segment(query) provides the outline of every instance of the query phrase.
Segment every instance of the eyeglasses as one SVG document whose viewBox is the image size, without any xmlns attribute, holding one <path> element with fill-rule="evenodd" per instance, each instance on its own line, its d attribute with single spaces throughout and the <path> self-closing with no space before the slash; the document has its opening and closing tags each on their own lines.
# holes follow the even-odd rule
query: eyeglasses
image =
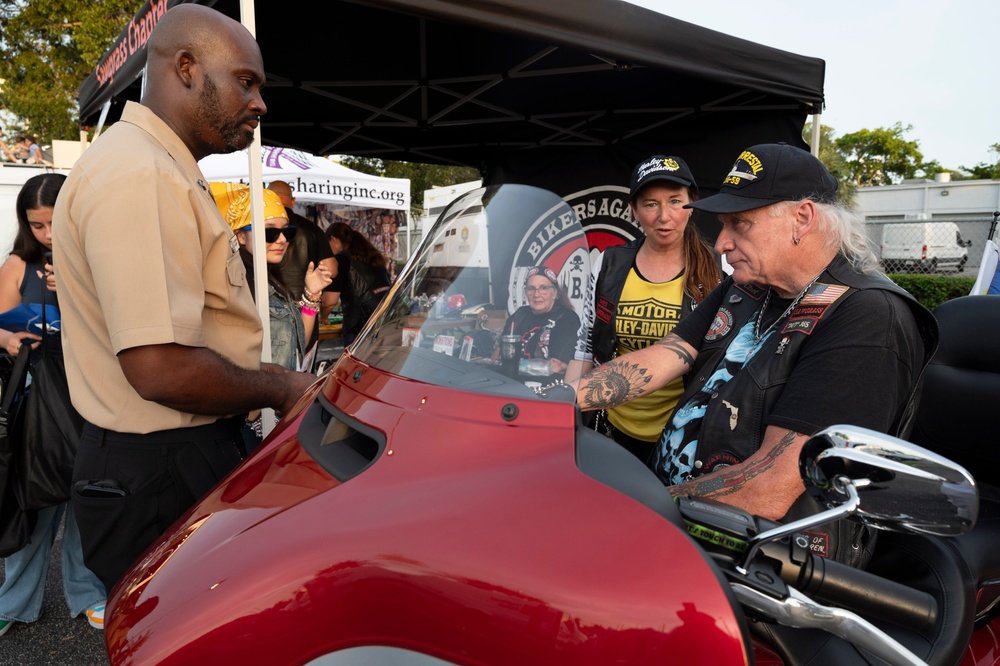
<svg viewBox="0 0 1000 666">
<path fill-rule="evenodd" d="M 540 286 L 528 286 L 525 290 L 527 294 L 532 294 L 536 292 L 547 293 L 555 288 L 550 285 L 542 285 Z"/>
<path fill-rule="evenodd" d="M 264 238 L 267 243 L 273 243 L 277 241 L 279 236 L 283 235 L 287 242 L 292 242 L 296 235 L 298 229 L 294 226 L 291 225 L 283 227 L 270 227 L 264 229 Z M 248 226 L 240 230 L 250 232 L 253 226 Z"/>
</svg>

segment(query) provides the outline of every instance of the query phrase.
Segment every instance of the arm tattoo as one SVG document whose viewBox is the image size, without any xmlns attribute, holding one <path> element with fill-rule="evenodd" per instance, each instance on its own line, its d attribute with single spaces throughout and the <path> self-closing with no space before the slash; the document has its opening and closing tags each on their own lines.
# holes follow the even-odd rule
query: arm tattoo
<svg viewBox="0 0 1000 666">
<path fill-rule="evenodd" d="M 655 343 L 657 345 L 665 348 L 675 353 L 682 363 L 688 366 L 689 369 L 693 367 L 694 359 L 692 355 L 681 345 L 680 340 L 677 336 L 671 334 Z"/>
<path fill-rule="evenodd" d="M 722 469 L 717 472 L 676 485 L 668 488 L 673 496 L 691 495 L 717 498 L 732 494 L 742 489 L 749 480 L 766 472 L 772 468 L 780 456 L 795 440 L 797 432 L 788 430 L 778 443 L 757 460 Z"/>
<path fill-rule="evenodd" d="M 600 409 L 604 409 L 620 405 L 644 393 L 644 386 L 651 380 L 651 376 L 647 373 L 648 368 L 641 368 L 636 364 L 628 364 L 624 362 L 613 361 L 602 366 L 589 375 L 587 386 L 582 388 L 579 400 L 581 407 Z"/>
</svg>

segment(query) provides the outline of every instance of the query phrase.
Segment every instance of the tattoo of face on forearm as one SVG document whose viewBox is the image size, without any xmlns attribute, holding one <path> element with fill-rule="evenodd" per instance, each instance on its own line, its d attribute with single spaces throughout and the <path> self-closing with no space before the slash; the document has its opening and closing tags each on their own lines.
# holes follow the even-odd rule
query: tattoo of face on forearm
<svg viewBox="0 0 1000 666">
<path fill-rule="evenodd" d="M 582 399 L 581 406 L 604 409 L 620 405 L 644 393 L 644 386 L 651 380 L 651 376 L 647 373 L 647 368 L 641 368 L 637 365 L 618 362 L 612 362 L 597 369 L 590 375 L 588 384 L 581 392 Z"/>
<path fill-rule="evenodd" d="M 675 353 L 682 363 L 686 364 L 689 368 L 693 367 L 694 359 L 690 353 L 682 346 L 677 336 L 671 334 L 653 344 L 666 348 Z"/>
</svg>

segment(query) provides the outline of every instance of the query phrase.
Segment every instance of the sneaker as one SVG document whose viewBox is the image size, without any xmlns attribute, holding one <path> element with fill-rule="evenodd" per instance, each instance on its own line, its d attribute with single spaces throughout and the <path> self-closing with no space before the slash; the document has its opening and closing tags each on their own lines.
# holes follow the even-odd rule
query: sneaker
<svg viewBox="0 0 1000 666">
<path fill-rule="evenodd" d="M 6 620 L 0 619 L 0 636 L 4 635 L 9 629 L 13 626 L 14 622 L 13 620 Z"/>
<path fill-rule="evenodd" d="M 105 603 L 101 603 L 93 606 L 86 610 L 86 616 L 89 623 L 94 628 L 103 630 L 104 624 Z"/>
</svg>

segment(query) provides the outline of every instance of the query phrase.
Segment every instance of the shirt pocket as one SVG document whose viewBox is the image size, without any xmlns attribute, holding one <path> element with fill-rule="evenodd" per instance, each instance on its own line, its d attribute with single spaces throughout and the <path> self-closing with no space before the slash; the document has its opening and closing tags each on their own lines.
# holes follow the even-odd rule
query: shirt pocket
<svg viewBox="0 0 1000 666">
<path fill-rule="evenodd" d="M 229 257 L 226 266 L 227 273 L 230 284 L 235 287 L 242 287 L 247 284 L 246 275 L 246 269 L 238 252 Z"/>
</svg>

